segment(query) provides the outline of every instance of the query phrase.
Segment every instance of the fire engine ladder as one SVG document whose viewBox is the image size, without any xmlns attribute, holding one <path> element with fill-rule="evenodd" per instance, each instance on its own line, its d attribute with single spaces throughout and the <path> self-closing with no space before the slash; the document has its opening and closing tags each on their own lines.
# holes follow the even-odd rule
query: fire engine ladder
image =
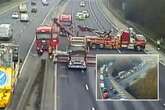
<svg viewBox="0 0 165 110">
<path fill-rule="evenodd" d="M 58 23 L 58 19 L 56 18 L 54 18 L 54 24 L 55 24 L 59 27 L 61 28 L 59 29 L 62 29 L 69 34 L 69 35 L 74 37 L 75 35 L 72 31 L 64 26 L 59 22 Z M 68 35 L 68 37 L 69 37 L 69 36 Z"/>
</svg>

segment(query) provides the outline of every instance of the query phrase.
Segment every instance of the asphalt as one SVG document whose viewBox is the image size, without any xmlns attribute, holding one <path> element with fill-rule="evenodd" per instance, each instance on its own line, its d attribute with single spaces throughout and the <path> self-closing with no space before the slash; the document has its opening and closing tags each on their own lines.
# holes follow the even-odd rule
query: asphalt
<svg viewBox="0 0 165 110">
<path fill-rule="evenodd" d="M 95 68 L 93 67 L 88 67 L 87 71 L 86 72 L 75 70 L 69 70 L 67 69 L 65 64 L 58 64 L 57 67 L 57 93 L 58 101 L 57 99 L 58 105 L 58 110 L 77 110 L 77 109 L 81 110 L 88 109 L 88 110 L 94 107 L 98 110 L 150 110 L 163 110 L 163 101 L 159 102 L 147 102 L 135 101 L 131 102 L 127 101 L 123 101 L 115 102 L 117 101 L 111 102 L 104 102 L 96 101 L 95 80 Z M 85 21 L 76 21 L 74 18 L 74 25 L 76 28 L 77 23 L 81 25 L 85 25 L 91 27 L 97 28 L 97 29 L 102 31 L 106 30 L 107 32 L 110 28 L 114 28 L 113 27 L 110 22 L 107 21 L 103 15 L 103 14 L 98 7 L 95 1 L 96 0 L 87 0 L 87 5 L 83 8 L 79 6 L 80 2 L 80 0 L 70 0 L 65 12 L 67 13 L 71 12 L 74 17 L 76 13 L 76 12 L 83 9 L 88 10 L 90 14 L 90 18 L 89 18 Z M 91 50 L 91 53 L 94 54 L 98 53 L 99 54 L 103 53 L 114 54 L 146 54 L 143 52 L 139 52 L 131 50 L 128 50 L 116 49 L 114 50 Z M 164 79 L 164 75 L 163 73 L 165 68 L 161 63 L 160 65 L 160 70 L 159 68 L 160 74 L 160 99 L 164 99 L 164 86 L 165 88 L 163 77 Z M 65 38 L 60 38 L 62 39 L 61 43 L 61 47 L 58 49 L 64 48 L 62 47 L 67 47 L 67 44 Z M 85 88 L 86 83 L 90 89 L 86 90 Z"/>
</svg>

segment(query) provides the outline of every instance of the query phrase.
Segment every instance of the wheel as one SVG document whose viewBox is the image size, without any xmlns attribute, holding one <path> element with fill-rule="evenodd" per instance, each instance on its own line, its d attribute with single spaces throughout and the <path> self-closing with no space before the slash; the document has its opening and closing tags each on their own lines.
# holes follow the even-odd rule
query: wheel
<svg viewBox="0 0 165 110">
<path fill-rule="evenodd" d="M 42 56 L 43 53 L 39 51 L 37 51 L 38 56 Z"/>
<path fill-rule="evenodd" d="M 139 46 L 137 46 L 137 51 L 141 51 L 141 47 Z"/>
<path fill-rule="evenodd" d="M 134 49 L 138 51 L 142 51 L 143 50 L 141 46 L 134 46 Z"/>
<path fill-rule="evenodd" d="M 104 44 L 99 44 L 99 48 L 103 49 L 104 48 Z"/>
<path fill-rule="evenodd" d="M 96 49 L 96 44 L 92 44 L 92 49 Z"/>
</svg>

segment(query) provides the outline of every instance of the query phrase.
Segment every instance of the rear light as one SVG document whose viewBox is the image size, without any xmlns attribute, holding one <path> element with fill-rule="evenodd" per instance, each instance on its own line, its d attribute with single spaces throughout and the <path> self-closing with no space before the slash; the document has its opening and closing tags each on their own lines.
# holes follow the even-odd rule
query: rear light
<svg viewBox="0 0 165 110">
<path fill-rule="evenodd" d="M 42 43 L 45 43 L 47 41 L 43 40 L 42 39 Z"/>
<path fill-rule="evenodd" d="M 53 40 L 53 42 L 56 42 L 58 40 Z"/>
</svg>

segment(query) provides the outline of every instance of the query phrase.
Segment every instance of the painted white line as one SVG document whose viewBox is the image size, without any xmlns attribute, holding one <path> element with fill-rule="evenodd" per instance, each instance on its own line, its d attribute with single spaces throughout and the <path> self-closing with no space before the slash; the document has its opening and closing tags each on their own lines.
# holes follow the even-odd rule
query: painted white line
<svg viewBox="0 0 165 110">
<path fill-rule="evenodd" d="M 29 49 L 24 61 L 20 70 L 20 73 L 18 77 L 20 77 L 26 62 L 29 56 L 35 42 L 35 38 L 36 40 L 35 36 L 30 47 L 30 49 Z M 43 25 L 48 17 L 52 11 L 56 9 L 57 8 L 54 9 L 53 5 L 52 7 L 49 11 L 47 15 L 45 17 L 42 23 L 40 24 Z"/>
<path fill-rule="evenodd" d="M 86 90 L 89 90 L 87 83 L 85 86 Z"/>
<path fill-rule="evenodd" d="M 55 69 L 54 67 L 55 71 L 55 85 L 54 90 L 55 94 L 54 92 L 54 99 L 55 97 L 54 102 L 54 110 L 57 110 L 57 64 L 55 64 Z"/>
<path fill-rule="evenodd" d="M 117 50 L 120 55 L 121 53 L 121 52 L 118 48 Z"/>
<path fill-rule="evenodd" d="M 95 108 L 93 106 L 91 110 L 95 110 Z"/>
<path fill-rule="evenodd" d="M 164 66 L 165 66 L 165 62 L 164 64 L 161 60 L 160 63 Z"/>
</svg>

